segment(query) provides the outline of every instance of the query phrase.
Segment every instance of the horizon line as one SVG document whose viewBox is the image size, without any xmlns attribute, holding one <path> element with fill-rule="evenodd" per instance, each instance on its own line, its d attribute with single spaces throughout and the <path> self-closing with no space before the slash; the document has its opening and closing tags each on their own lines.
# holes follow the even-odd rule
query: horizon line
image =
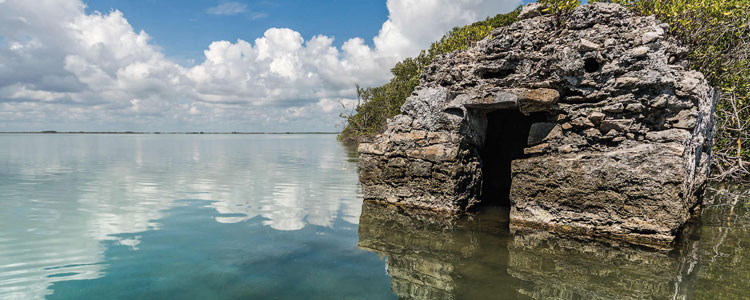
<svg viewBox="0 0 750 300">
<path fill-rule="evenodd" d="M 45 130 L 41 131 L 0 131 L 0 134 L 338 134 L 342 132 L 316 131 L 280 131 L 276 132 L 254 131 L 242 132 L 244 131 L 229 131 L 225 132 L 221 131 L 149 131 L 66 131 Z"/>
</svg>

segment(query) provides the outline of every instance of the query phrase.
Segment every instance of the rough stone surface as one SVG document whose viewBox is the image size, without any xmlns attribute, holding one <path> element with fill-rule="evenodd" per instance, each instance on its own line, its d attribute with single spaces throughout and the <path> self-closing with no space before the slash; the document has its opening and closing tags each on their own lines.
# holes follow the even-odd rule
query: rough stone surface
<svg viewBox="0 0 750 300">
<path fill-rule="evenodd" d="M 554 107 L 560 97 L 559 91 L 553 89 L 543 88 L 541 89 L 537 89 L 527 90 L 523 93 L 522 97 L 518 99 L 518 109 L 525 114 L 548 111 Z"/>
<path fill-rule="evenodd" d="M 665 33 L 668 26 L 651 17 L 636 16 L 617 4 L 596 3 L 578 7 L 562 26 L 553 16 L 541 14 L 539 7 L 529 7 L 521 20 L 507 27 L 496 29 L 485 39 L 466 50 L 439 56 L 424 71 L 419 85 L 401 108 L 402 114 L 389 120 L 387 130 L 371 142 L 359 145 L 361 178 L 365 199 L 455 213 L 475 209 L 482 203 L 483 163 L 491 153 L 483 152 L 488 136 L 488 113 L 503 110 L 516 110 L 533 122 L 522 154 L 511 163 L 512 180 L 510 184 L 511 222 L 515 226 L 538 227 L 571 234 L 603 236 L 656 247 L 672 243 L 678 231 L 695 210 L 708 174 L 714 127 L 713 110 L 718 96 L 700 73 L 688 69 L 687 51 Z"/>
<path fill-rule="evenodd" d="M 533 17 L 540 16 L 542 13 L 542 5 L 538 3 L 532 3 L 524 6 L 519 14 L 518 18 L 521 19 L 531 18 Z"/>
</svg>

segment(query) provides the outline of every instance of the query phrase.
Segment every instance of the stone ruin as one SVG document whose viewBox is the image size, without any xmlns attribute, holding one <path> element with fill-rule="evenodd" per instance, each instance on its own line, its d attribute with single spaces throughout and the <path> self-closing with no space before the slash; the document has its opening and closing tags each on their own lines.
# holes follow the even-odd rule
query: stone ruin
<svg viewBox="0 0 750 300">
<path fill-rule="evenodd" d="M 563 22 L 553 15 L 543 14 L 538 4 L 525 5 L 517 23 L 495 30 L 486 38 L 466 50 L 439 56 L 424 70 L 419 85 L 401 108 L 401 114 L 389 120 L 386 131 L 358 148 L 360 176 L 365 199 L 416 208 L 458 213 L 475 210 L 485 205 L 510 205 L 510 227 L 540 228 L 561 233 L 628 242 L 664 249 L 671 245 L 683 224 L 699 211 L 700 197 L 708 175 L 715 122 L 713 112 L 718 95 L 701 73 L 688 69 L 687 50 L 666 34 L 669 26 L 650 16 L 639 16 L 616 4 L 597 3 L 580 6 Z"/>
</svg>

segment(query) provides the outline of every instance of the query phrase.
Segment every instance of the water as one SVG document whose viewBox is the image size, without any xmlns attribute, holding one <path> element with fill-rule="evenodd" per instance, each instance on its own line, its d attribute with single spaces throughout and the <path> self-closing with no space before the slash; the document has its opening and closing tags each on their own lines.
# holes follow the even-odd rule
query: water
<svg viewBox="0 0 750 300">
<path fill-rule="evenodd" d="M 676 251 L 666 254 L 628 247 L 567 239 L 546 233 L 509 230 L 507 210 L 491 209 L 475 216 L 459 217 L 423 214 L 370 204 L 363 205 L 357 179 L 355 154 L 337 142 L 334 135 L 44 135 L 0 134 L 0 299 L 477 299 L 749 299 L 750 290 L 750 192 L 744 187 L 711 186 L 701 222 L 689 228 Z"/>
</svg>

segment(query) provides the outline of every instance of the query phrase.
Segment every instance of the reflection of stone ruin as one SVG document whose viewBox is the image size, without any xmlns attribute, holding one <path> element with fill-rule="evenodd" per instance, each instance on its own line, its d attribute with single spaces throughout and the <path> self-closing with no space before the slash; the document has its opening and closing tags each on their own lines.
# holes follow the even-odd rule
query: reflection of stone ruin
<svg viewBox="0 0 750 300">
<path fill-rule="evenodd" d="M 700 244 L 697 239 L 683 239 L 673 254 L 632 248 L 626 245 L 608 244 L 561 238 L 551 233 L 535 231 L 515 231 L 511 237 L 507 229 L 507 219 L 493 215 L 474 216 L 470 219 L 451 217 L 437 218 L 435 214 L 403 210 L 394 206 L 365 202 L 360 219 L 359 236 L 359 247 L 387 257 L 387 272 L 392 278 L 391 290 L 401 299 L 517 299 L 519 294 L 536 299 L 686 299 L 692 293 L 699 262 L 698 253 Z"/>
<path fill-rule="evenodd" d="M 507 259 L 507 251 L 501 240 L 507 235 L 507 217 L 504 224 L 496 218 L 492 220 L 475 220 L 468 222 L 455 217 L 439 218 L 435 215 L 423 212 L 411 213 L 397 207 L 380 205 L 366 201 L 363 205 L 359 229 L 359 247 L 387 257 L 387 272 L 392 278 L 391 290 L 401 299 L 486 299 L 488 294 L 499 298 L 514 293 L 498 283 L 513 282 L 513 278 L 509 276 L 505 270 Z M 498 230 L 506 227 L 505 235 Z M 484 223 L 483 228 L 477 228 L 479 223 Z"/>
<path fill-rule="evenodd" d="M 561 238 L 546 232 L 528 232 L 515 232 L 512 240 L 508 242 L 509 257 L 508 272 L 514 277 L 523 281 L 518 288 L 518 292 L 534 299 L 689 299 L 698 273 L 699 240 L 683 240 L 673 255 L 659 252 L 580 241 L 575 239 Z"/>
<path fill-rule="evenodd" d="M 543 15 L 533 5 L 525 7 L 519 22 L 493 31 L 490 36 L 467 50 L 438 57 L 427 67 L 415 92 L 401 108 L 402 113 L 389 121 L 387 131 L 371 142 L 360 144 L 360 177 L 366 199 L 414 207 L 453 212 L 472 210 L 486 204 L 511 204 L 511 226 L 541 227 L 561 232 L 611 238 L 662 248 L 672 243 L 678 230 L 693 213 L 707 176 L 714 124 L 712 110 L 717 96 L 701 74 L 687 69 L 686 50 L 665 34 L 667 26 L 650 17 L 636 16 L 618 5 L 598 3 L 579 7 L 562 26 L 553 16 Z"/>
</svg>

